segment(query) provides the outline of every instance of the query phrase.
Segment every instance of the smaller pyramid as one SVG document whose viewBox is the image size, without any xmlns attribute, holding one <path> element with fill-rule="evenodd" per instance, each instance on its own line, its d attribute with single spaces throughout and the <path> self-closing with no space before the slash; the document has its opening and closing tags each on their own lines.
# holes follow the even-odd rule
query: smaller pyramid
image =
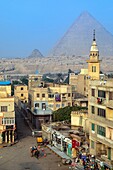
<svg viewBox="0 0 113 170">
<path fill-rule="evenodd" d="M 27 57 L 29 58 L 40 58 L 44 57 L 38 49 L 34 49 L 31 54 L 31 55 Z"/>
</svg>

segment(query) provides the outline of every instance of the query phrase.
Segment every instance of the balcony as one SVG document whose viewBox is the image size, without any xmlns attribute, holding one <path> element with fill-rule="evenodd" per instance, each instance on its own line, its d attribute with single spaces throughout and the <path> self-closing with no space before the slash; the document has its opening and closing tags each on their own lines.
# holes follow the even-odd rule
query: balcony
<svg viewBox="0 0 113 170">
<path fill-rule="evenodd" d="M 110 142 L 108 143 L 113 144 L 113 140 L 108 138 L 105 138 L 105 141 Z"/>
<path fill-rule="evenodd" d="M 106 98 L 97 97 L 93 97 L 93 95 L 90 99 L 90 102 L 96 105 L 97 103 L 97 105 L 101 105 L 106 106 L 107 103 Z"/>
<path fill-rule="evenodd" d="M 112 149 L 113 145 L 113 140 L 107 138 L 98 134 L 94 134 L 92 132 L 90 136 L 92 137 L 90 138 L 93 138 L 97 141 L 101 143 L 106 145 L 107 146 L 111 147 Z"/>
</svg>

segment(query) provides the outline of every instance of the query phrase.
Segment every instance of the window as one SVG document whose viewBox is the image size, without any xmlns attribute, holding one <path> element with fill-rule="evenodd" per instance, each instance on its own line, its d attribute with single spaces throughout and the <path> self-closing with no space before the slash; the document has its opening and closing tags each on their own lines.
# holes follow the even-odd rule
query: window
<svg viewBox="0 0 113 170">
<path fill-rule="evenodd" d="M 15 123 L 15 118 L 2 118 L 2 124 L 5 125 L 14 125 Z"/>
<path fill-rule="evenodd" d="M 39 78 L 34 78 L 34 81 L 37 81 L 38 79 Z"/>
<path fill-rule="evenodd" d="M 42 110 L 46 110 L 46 103 L 42 103 Z"/>
<path fill-rule="evenodd" d="M 48 98 L 54 98 L 54 94 L 48 94 Z"/>
<path fill-rule="evenodd" d="M 98 90 L 98 97 L 106 98 L 106 92 L 101 90 Z"/>
<path fill-rule="evenodd" d="M 40 96 L 39 92 L 38 94 L 37 92 L 37 98 L 41 97 Z"/>
<path fill-rule="evenodd" d="M 92 66 L 92 72 L 96 72 L 96 66 Z"/>
<path fill-rule="evenodd" d="M 109 92 L 109 100 L 113 100 L 113 92 Z"/>
<path fill-rule="evenodd" d="M 106 115 L 106 110 L 99 108 L 98 109 L 98 116 L 104 117 L 105 119 Z"/>
<path fill-rule="evenodd" d="M 97 134 L 98 134 L 105 137 L 106 133 L 105 131 L 106 129 L 104 127 L 97 125 Z"/>
<path fill-rule="evenodd" d="M 91 125 L 92 127 L 91 126 L 92 131 L 95 131 L 95 124 L 91 123 L 93 124 Z"/>
<path fill-rule="evenodd" d="M 95 89 L 91 89 L 91 94 L 94 98 L 95 96 Z"/>
<path fill-rule="evenodd" d="M 21 94 L 21 97 L 23 97 L 23 94 Z"/>
<path fill-rule="evenodd" d="M 94 141 L 91 140 L 91 148 L 94 149 Z"/>
<path fill-rule="evenodd" d="M 60 94 L 56 93 L 55 96 L 55 100 L 56 102 L 60 102 L 61 101 L 61 97 Z"/>
<path fill-rule="evenodd" d="M 7 106 L 1 106 L 1 112 L 7 112 Z"/>
<path fill-rule="evenodd" d="M 91 113 L 94 114 L 95 114 L 95 107 L 93 106 L 91 106 Z"/>
<path fill-rule="evenodd" d="M 53 108 L 53 104 L 49 104 L 49 108 Z"/>
<path fill-rule="evenodd" d="M 45 94 L 42 94 L 43 99 L 45 96 Z"/>
<path fill-rule="evenodd" d="M 71 95 L 72 94 L 68 93 L 68 97 L 71 97 Z"/>
<path fill-rule="evenodd" d="M 65 107 L 65 104 L 62 104 L 62 107 Z"/>
<path fill-rule="evenodd" d="M 56 108 L 60 108 L 60 104 L 56 104 Z"/>
<path fill-rule="evenodd" d="M 23 90 L 23 87 L 21 87 L 21 90 Z"/>
<path fill-rule="evenodd" d="M 39 107 L 39 103 L 35 103 L 35 107 Z"/>
</svg>

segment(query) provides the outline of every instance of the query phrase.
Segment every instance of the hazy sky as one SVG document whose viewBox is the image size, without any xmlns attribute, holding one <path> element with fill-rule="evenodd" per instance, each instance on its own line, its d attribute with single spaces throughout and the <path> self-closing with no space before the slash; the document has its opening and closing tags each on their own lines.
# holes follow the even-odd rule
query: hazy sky
<svg viewBox="0 0 113 170">
<path fill-rule="evenodd" d="M 0 57 L 24 57 L 30 55 L 33 49 L 39 49 L 43 55 L 47 55 L 47 54 L 73 23 L 82 12 L 87 11 L 104 26 L 107 30 L 113 34 L 113 0 L 0 0 Z"/>
</svg>

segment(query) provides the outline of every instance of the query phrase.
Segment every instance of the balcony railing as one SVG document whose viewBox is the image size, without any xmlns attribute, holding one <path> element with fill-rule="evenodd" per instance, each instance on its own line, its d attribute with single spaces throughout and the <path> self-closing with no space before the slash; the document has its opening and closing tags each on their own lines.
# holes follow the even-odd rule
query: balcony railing
<svg viewBox="0 0 113 170">
<path fill-rule="evenodd" d="M 95 133 L 91 133 L 90 136 L 94 138 L 95 138 L 95 140 L 99 141 L 99 142 L 104 144 L 110 147 L 112 147 L 113 145 L 113 140 L 109 139 L 105 137 Z"/>
<path fill-rule="evenodd" d="M 105 138 L 105 141 L 110 142 L 108 143 L 113 144 L 113 140 L 108 138 Z"/>
<path fill-rule="evenodd" d="M 92 96 L 90 100 L 90 102 L 98 105 L 102 105 L 106 106 L 107 102 L 105 98 L 98 97 L 94 97 Z"/>
</svg>

